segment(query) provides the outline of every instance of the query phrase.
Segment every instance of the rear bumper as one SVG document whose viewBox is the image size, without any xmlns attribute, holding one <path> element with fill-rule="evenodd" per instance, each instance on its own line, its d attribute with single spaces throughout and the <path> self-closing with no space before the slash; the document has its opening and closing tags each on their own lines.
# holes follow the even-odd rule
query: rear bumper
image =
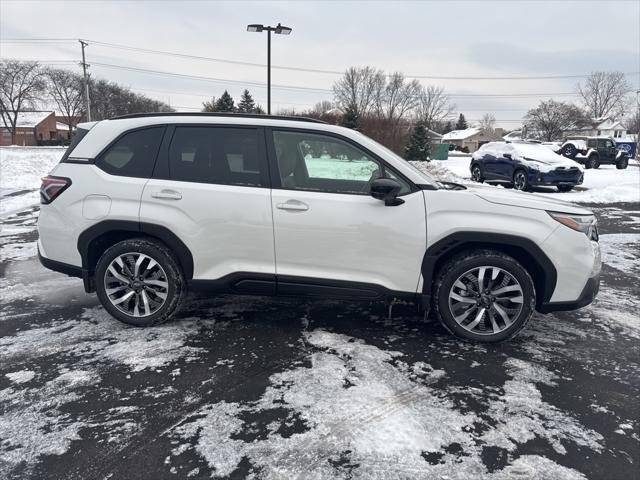
<svg viewBox="0 0 640 480">
<path fill-rule="evenodd" d="M 71 277 L 82 278 L 85 291 L 89 293 L 96 291 L 92 276 L 90 275 L 89 271 L 78 266 L 73 265 L 49 259 L 41 255 L 39 247 L 38 249 L 38 258 L 41 264 L 46 268 L 50 270 L 64 274 Z"/>
<path fill-rule="evenodd" d="M 592 303 L 596 297 L 599 290 L 600 278 L 599 274 L 596 276 L 589 278 L 577 300 L 569 302 L 547 302 L 542 304 L 538 309 L 541 313 L 548 313 L 556 311 L 565 311 L 576 310 Z"/>
</svg>

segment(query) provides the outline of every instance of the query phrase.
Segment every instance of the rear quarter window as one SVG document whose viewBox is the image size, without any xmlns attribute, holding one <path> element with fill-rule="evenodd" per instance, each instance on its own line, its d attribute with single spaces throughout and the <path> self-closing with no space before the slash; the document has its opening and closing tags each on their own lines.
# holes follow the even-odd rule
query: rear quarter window
<svg viewBox="0 0 640 480">
<path fill-rule="evenodd" d="M 86 135 L 90 131 L 87 129 L 77 128 L 75 135 L 74 135 L 70 144 L 61 158 L 61 162 L 65 162 L 69 158 L 73 151 Z"/>
<path fill-rule="evenodd" d="M 95 161 L 96 166 L 109 174 L 116 175 L 143 178 L 150 178 L 152 174 L 159 148 L 165 131 L 165 126 L 135 130 L 124 134 L 104 151 Z"/>
</svg>

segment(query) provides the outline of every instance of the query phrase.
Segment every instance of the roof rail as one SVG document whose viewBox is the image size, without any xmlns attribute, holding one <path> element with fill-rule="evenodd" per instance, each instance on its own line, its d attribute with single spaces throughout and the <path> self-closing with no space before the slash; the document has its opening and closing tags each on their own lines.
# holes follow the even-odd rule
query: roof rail
<svg viewBox="0 0 640 480">
<path fill-rule="evenodd" d="M 307 117 L 287 116 L 255 114 L 227 112 L 153 112 L 149 113 L 140 113 L 121 115 L 122 116 L 111 117 L 110 120 L 152 117 L 167 116 L 205 116 L 218 117 L 267 119 L 280 120 L 297 121 L 315 123 L 321 123 L 326 124 L 327 122 L 317 119 Z"/>
</svg>

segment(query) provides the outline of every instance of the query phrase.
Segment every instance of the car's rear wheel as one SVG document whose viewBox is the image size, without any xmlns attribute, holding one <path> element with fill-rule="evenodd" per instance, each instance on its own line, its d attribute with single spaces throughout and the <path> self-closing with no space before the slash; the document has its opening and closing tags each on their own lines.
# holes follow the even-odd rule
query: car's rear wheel
<svg viewBox="0 0 640 480">
<path fill-rule="evenodd" d="M 619 169 L 626 169 L 628 165 L 628 161 L 627 157 L 616 162 L 616 168 Z"/>
<path fill-rule="evenodd" d="M 563 156 L 573 159 L 577 154 L 577 150 L 575 146 L 571 144 L 566 144 L 568 145 L 563 146 L 560 152 Z"/>
<path fill-rule="evenodd" d="M 485 180 L 484 179 L 481 168 L 478 164 L 474 164 L 471 169 L 471 176 L 472 180 L 481 183 Z"/>
<path fill-rule="evenodd" d="M 519 169 L 514 173 L 513 180 L 513 186 L 516 190 L 525 191 L 529 188 L 529 183 L 527 173 L 525 170 Z"/>
<path fill-rule="evenodd" d="M 536 294 L 532 278 L 522 265 L 513 258 L 500 252 L 488 250 L 476 250 L 463 253 L 451 259 L 438 273 L 434 294 L 435 314 L 446 329 L 459 338 L 471 341 L 492 343 L 504 341 L 512 338 L 525 327 L 532 315 L 536 304 Z"/>
<path fill-rule="evenodd" d="M 567 192 L 572 190 L 574 186 L 572 185 L 558 185 L 557 188 L 560 192 Z"/>
<path fill-rule="evenodd" d="M 588 158 L 585 164 L 586 168 L 589 169 L 595 169 L 599 168 L 600 164 L 598 156 L 594 154 L 593 154 L 588 157 Z"/>
<path fill-rule="evenodd" d="M 168 321 L 177 310 L 185 294 L 184 277 L 178 262 L 173 254 L 166 246 L 153 240 L 138 238 L 122 241 L 107 249 L 97 263 L 95 276 L 97 294 L 103 306 L 112 316 L 125 323 L 140 327 L 156 325 Z"/>
</svg>

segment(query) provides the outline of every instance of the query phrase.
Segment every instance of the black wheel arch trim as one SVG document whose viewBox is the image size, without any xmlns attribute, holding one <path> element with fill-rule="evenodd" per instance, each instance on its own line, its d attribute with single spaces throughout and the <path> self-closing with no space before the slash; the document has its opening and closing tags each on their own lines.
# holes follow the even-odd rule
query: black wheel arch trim
<svg viewBox="0 0 640 480">
<path fill-rule="evenodd" d="M 423 293 L 430 296 L 437 271 L 444 261 L 454 255 L 465 250 L 479 248 L 493 248 L 509 254 L 524 252 L 528 262 L 533 262 L 537 271 L 533 276 L 537 294 L 537 306 L 548 303 L 555 289 L 557 278 L 557 272 L 552 262 L 536 243 L 524 237 L 506 234 L 468 231 L 461 231 L 450 234 L 427 248 L 422 261 L 421 272 L 423 276 Z M 516 254 L 516 260 L 520 260 Z M 522 265 L 526 268 L 530 265 Z"/>
<path fill-rule="evenodd" d="M 132 233 L 138 233 L 156 238 L 168 246 L 177 256 L 187 281 L 193 277 L 194 266 L 193 257 L 187 246 L 172 232 L 164 226 L 151 223 L 120 220 L 105 220 L 90 227 L 81 233 L 78 238 L 77 247 L 82 259 L 82 269 L 87 271 L 91 277 L 98 259 L 91 256 L 91 243 L 103 235 L 111 232 Z"/>
</svg>

